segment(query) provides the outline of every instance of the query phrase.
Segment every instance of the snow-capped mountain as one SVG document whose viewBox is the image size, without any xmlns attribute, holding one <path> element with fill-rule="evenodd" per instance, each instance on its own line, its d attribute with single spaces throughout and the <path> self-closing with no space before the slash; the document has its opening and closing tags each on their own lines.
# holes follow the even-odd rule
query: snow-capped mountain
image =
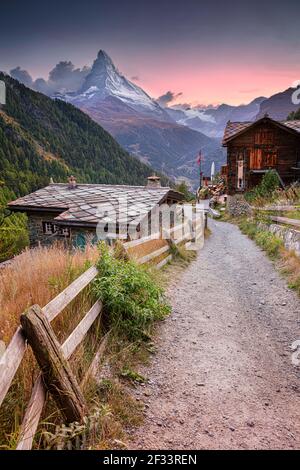
<svg viewBox="0 0 300 470">
<path fill-rule="evenodd" d="M 186 126 L 177 123 L 173 117 L 143 90 L 123 76 L 114 65 L 111 59 L 104 51 L 100 50 L 90 72 L 85 78 L 80 88 L 77 92 L 56 95 L 56 97 L 67 101 L 78 107 L 113 135 L 118 142 L 132 154 L 136 155 L 141 161 L 148 163 L 154 168 L 163 172 L 174 179 L 184 177 L 193 185 L 197 184 L 199 170 L 196 163 L 196 157 L 201 149 L 206 156 L 205 171 L 209 172 L 211 161 L 215 161 L 218 169 L 224 160 L 224 153 L 221 148 L 220 142 Z"/>
<path fill-rule="evenodd" d="M 143 90 L 139 87 L 127 79 L 121 74 L 105 51 L 100 50 L 90 72 L 85 79 L 83 84 L 79 92 L 66 95 L 67 100 L 74 104 L 80 106 L 88 101 L 89 107 L 96 106 L 108 97 L 112 97 L 116 98 L 134 110 L 140 113 L 161 119 L 169 119 L 167 114 L 164 109 Z"/>
<path fill-rule="evenodd" d="M 214 108 L 203 109 L 199 107 L 179 109 L 175 108 L 167 108 L 166 110 L 173 119 L 179 124 L 185 125 L 192 129 L 202 132 L 211 137 L 218 138 L 222 138 L 226 124 L 228 120 L 235 121 L 250 121 L 254 120 L 259 112 L 261 104 L 267 99 L 264 97 L 259 97 L 248 104 L 236 106 L 231 106 L 226 104 L 222 104 Z"/>
</svg>

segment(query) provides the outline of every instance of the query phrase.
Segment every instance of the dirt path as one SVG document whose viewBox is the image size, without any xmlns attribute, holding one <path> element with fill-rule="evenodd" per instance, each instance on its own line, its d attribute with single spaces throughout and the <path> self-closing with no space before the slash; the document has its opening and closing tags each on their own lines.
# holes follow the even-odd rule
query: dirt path
<svg viewBox="0 0 300 470">
<path fill-rule="evenodd" d="M 173 307 L 173 313 L 162 325 L 157 345 L 158 349 L 149 367 L 143 371 L 151 382 L 137 391 L 137 397 L 146 403 L 145 424 L 133 433 L 131 445 L 132 449 L 221 449 L 300 448 L 300 369 L 292 365 L 290 344 L 300 338 L 300 300 L 289 288 L 260 249 L 233 225 L 212 221 L 211 226 L 213 233 L 196 259 L 187 269 L 177 283 L 170 288 L 168 294 Z"/>
</svg>

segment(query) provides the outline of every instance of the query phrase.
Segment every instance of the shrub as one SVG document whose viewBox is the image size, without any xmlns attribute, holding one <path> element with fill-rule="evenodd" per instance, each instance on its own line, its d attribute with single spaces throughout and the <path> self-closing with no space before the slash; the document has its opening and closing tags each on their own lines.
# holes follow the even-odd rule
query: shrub
<svg viewBox="0 0 300 470">
<path fill-rule="evenodd" d="M 126 336 L 129 340 L 133 340 L 145 339 L 148 335 L 147 328 L 156 320 L 162 320 L 170 312 L 170 308 L 165 299 L 162 288 L 158 286 L 151 273 L 144 268 L 136 265 L 134 262 L 114 258 L 107 246 L 103 243 L 100 250 L 100 258 L 97 265 L 99 272 L 99 277 L 95 280 L 93 289 L 96 296 L 102 301 L 109 320 L 110 325 Z"/>
<path fill-rule="evenodd" d="M 255 202 L 255 200 L 261 200 L 262 198 L 266 198 L 271 199 L 275 190 L 280 187 L 280 180 L 278 174 L 275 170 L 268 170 L 264 175 L 260 184 L 250 191 L 245 194 L 245 197 L 248 202 Z"/>
<path fill-rule="evenodd" d="M 243 233 L 249 236 L 249 238 L 254 239 L 257 232 L 257 224 L 251 219 L 242 219 L 239 223 L 239 227 L 242 232 Z"/>
<path fill-rule="evenodd" d="M 190 191 L 184 180 L 177 185 L 175 187 L 176 190 L 180 192 L 184 195 L 184 200 L 187 201 L 191 201 L 195 199 L 195 198 L 194 194 Z"/>
</svg>

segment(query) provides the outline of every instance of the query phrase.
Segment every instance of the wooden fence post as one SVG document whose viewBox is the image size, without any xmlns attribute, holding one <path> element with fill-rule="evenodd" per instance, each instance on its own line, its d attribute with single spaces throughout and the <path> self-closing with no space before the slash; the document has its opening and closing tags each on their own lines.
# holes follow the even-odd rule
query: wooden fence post
<svg viewBox="0 0 300 470">
<path fill-rule="evenodd" d="M 50 324 L 47 318 L 38 305 L 34 305 L 25 313 L 21 315 L 21 323 L 27 339 L 34 353 L 43 374 L 43 378 L 45 385 L 49 390 L 56 402 L 60 410 L 68 423 L 76 421 L 81 422 L 86 413 L 87 409 L 84 398 L 76 379 L 72 372 L 68 362 L 64 356 L 62 349 Z"/>
</svg>

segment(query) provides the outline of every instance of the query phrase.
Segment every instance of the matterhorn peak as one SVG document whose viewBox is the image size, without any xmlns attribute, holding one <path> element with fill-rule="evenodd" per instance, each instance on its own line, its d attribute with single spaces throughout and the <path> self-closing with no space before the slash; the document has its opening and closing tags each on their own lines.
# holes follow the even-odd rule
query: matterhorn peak
<svg viewBox="0 0 300 470">
<path fill-rule="evenodd" d="M 105 62 L 108 64 L 112 65 L 114 68 L 114 65 L 111 58 L 110 57 L 104 50 L 100 49 L 97 55 L 97 57 L 95 61 L 94 60 L 94 64 L 100 61 L 104 61 Z"/>
<path fill-rule="evenodd" d="M 90 72 L 85 79 L 85 80 L 81 89 L 81 92 L 85 92 L 92 87 L 96 87 L 100 90 L 104 90 L 107 86 L 108 82 L 111 78 L 114 81 L 119 74 L 110 57 L 104 50 L 100 49 L 95 60 L 94 61 Z"/>
<path fill-rule="evenodd" d="M 82 86 L 78 93 L 70 95 L 68 99 L 75 104 L 84 103 L 94 107 L 104 100 L 111 97 L 122 102 L 134 110 L 142 113 L 160 118 L 169 119 L 164 110 L 146 93 L 139 87 L 133 83 L 120 73 L 110 57 L 103 49 L 100 49 L 89 73 L 86 77 Z"/>
</svg>

